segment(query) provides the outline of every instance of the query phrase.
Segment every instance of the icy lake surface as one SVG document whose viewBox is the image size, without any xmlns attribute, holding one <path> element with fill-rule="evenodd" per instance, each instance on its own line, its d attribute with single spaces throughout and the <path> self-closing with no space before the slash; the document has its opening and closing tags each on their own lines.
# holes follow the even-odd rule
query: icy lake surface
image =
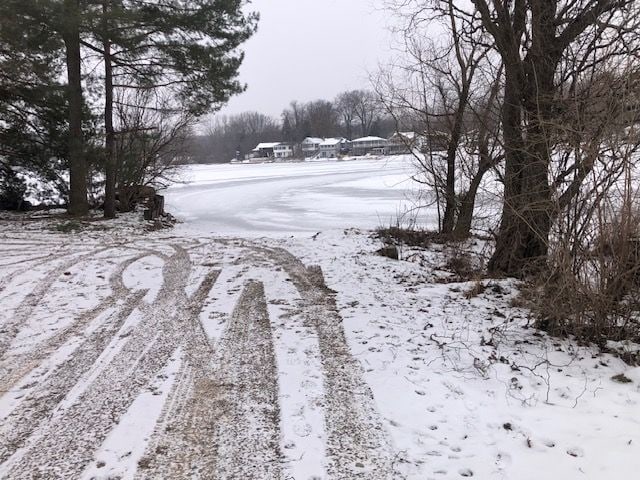
<svg viewBox="0 0 640 480">
<path fill-rule="evenodd" d="M 342 161 L 327 161 L 296 163 L 197 165 L 187 167 L 181 176 L 185 183 L 175 185 L 165 192 L 168 211 L 200 230 L 224 234 L 262 234 L 305 233 L 338 228 L 374 228 L 395 223 L 398 216 L 407 214 L 415 204 L 417 183 L 410 179 L 416 169 L 410 157 L 391 157 Z"/>
</svg>

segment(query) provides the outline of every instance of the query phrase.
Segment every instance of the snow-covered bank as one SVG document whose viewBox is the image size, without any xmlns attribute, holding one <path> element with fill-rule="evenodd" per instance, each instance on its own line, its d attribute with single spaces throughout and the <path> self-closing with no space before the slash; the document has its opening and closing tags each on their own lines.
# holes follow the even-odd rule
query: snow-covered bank
<svg viewBox="0 0 640 480">
<path fill-rule="evenodd" d="M 289 239 L 283 244 L 307 263 L 321 265 L 329 287 L 335 290 L 350 348 L 364 368 L 377 405 L 392 440 L 397 478 L 416 479 L 463 478 L 536 480 L 542 478 L 575 479 L 633 478 L 640 467 L 640 368 L 629 367 L 619 359 L 567 341 L 550 338 L 529 327 L 528 311 L 511 306 L 518 291 L 515 281 L 482 280 L 483 289 L 475 282 L 449 283 L 447 248 L 435 244 L 432 251 L 406 250 L 403 256 L 410 261 L 396 261 L 374 254 L 381 244 L 366 232 L 351 230 L 317 235 L 312 239 Z M 632 383 L 616 382 L 612 377 L 623 373 Z"/>
</svg>

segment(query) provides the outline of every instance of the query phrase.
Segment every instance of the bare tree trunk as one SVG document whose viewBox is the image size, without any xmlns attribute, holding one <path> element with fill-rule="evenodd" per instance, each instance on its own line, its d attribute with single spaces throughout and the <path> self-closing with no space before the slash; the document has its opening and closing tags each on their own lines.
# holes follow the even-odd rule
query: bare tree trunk
<svg viewBox="0 0 640 480">
<path fill-rule="evenodd" d="M 108 25 L 109 22 L 108 17 L 109 9 L 107 0 L 103 4 L 104 25 L 103 40 L 105 75 L 105 108 L 104 112 L 105 132 L 105 191 L 104 214 L 104 218 L 115 218 L 116 214 L 115 200 L 116 194 L 116 180 L 117 170 L 115 154 L 115 135 L 113 121 L 113 77 L 111 53 L 111 43 L 109 38 Z"/>
<path fill-rule="evenodd" d="M 503 114 L 503 124 L 506 160 L 505 183 L 503 214 L 494 254 L 489 263 L 489 270 L 509 275 L 522 276 L 539 271 L 546 266 L 549 237 L 554 209 L 549 181 L 550 150 L 549 143 L 552 137 L 547 130 L 551 127 L 551 114 L 553 99 L 555 69 L 559 58 L 553 46 L 554 36 L 553 27 L 548 21 L 549 12 L 534 10 L 532 48 L 524 65 L 527 70 L 519 74 L 507 68 Z"/>
<path fill-rule="evenodd" d="M 464 239 L 470 236 L 476 200 L 478 191 L 483 178 L 486 173 L 497 161 L 489 157 L 487 145 L 480 146 L 481 154 L 480 152 L 481 159 L 477 172 L 471 180 L 469 188 L 465 194 L 461 197 L 458 214 L 455 227 L 453 231 L 453 236 L 458 239 Z"/>
<path fill-rule="evenodd" d="M 68 82 L 67 88 L 69 132 L 69 180 L 70 184 L 68 210 L 69 214 L 76 216 L 86 215 L 88 211 L 87 190 L 87 173 L 82 126 L 83 112 L 83 96 L 81 72 L 81 58 L 79 20 L 79 0 L 65 0 L 65 8 L 66 22 L 63 36 L 66 52 L 66 63 Z"/>
<path fill-rule="evenodd" d="M 447 171 L 445 189 L 445 206 L 441 232 L 445 234 L 451 234 L 454 228 L 456 215 L 456 196 L 455 183 L 457 144 L 457 139 L 456 144 L 449 146 L 447 154 Z"/>
<path fill-rule="evenodd" d="M 459 212 L 455 227 L 452 235 L 457 239 L 464 239 L 469 237 L 471 229 L 475 205 L 475 201 L 481 178 L 478 174 L 472 181 L 469 190 L 461 197 Z"/>
<path fill-rule="evenodd" d="M 452 130 L 451 129 L 447 150 L 447 170 L 445 190 L 445 208 L 442 229 L 442 233 L 449 234 L 453 232 L 456 221 L 457 208 L 456 189 L 456 158 L 464 124 L 464 117 L 469 99 L 469 90 L 472 76 L 467 76 L 465 71 L 464 83 L 459 97 Z"/>
<path fill-rule="evenodd" d="M 492 109 L 501 90 L 500 79 L 502 75 L 503 68 L 501 64 L 495 82 L 491 88 L 490 94 L 486 104 L 481 114 L 477 119 L 479 123 L 478 127 L 479 129 L 477 140 L 479 161 L 477 170 L 470 182 L 469 188 L 465 194 L 461 197 L 459 207 L 456 223 L 453 234 L 455 238 L 464 239 L 470 236 L 477 195 L 480 185 L 484 176 L 491 168 L 496 166 L 502 160 L 502 155 L 494 155 L 491 151 L 490 145 L 495 134 L 490 126 Z"/>
<path fill-rule="evenodd" d="M 528 255 L 527 226 L 522 223 L 527 221 L 523 218 L 523 207 L 526 203 L 523 190 L 523 179 L 525 174 L 524 143 L 521 130 L 521 93 L 522 82 L 518 73 L 507 67 L 505 71 L 505 82 L 504 101 L 502 111 L 502 120 L 505 149 L 505 165 L 503 209 L 498 233 L 496 241 L 496 248 L 488 266 L 490 271 L 511 274 L 520 274 L 524 260 Z"/>
</svg>

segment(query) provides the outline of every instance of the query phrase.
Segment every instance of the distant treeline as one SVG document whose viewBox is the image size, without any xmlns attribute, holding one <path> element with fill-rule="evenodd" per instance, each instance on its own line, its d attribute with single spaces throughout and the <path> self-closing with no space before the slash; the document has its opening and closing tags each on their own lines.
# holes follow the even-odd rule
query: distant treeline
<svg viewBox="0 0 640 480">
<path fill-rule="evenodd" d="M 193 138 L 190 159 L 193 163 L 227 163 L 238 154 L 242 157 L 253 149 L 259 142 L 286 142 L 299 143 L 307 137 L 344 137 L 350 139 L 372 135 L 386 138 L 393 134 L 398 127 L 397 122 L 387 114 L 382 103 L 373 92 L 366 90 L 355 90 L 342 93 L 333 101 L 319 100 L 308 102 L 293 101 L 282 113 L 280 119 L 257 112 L 246 112 L 234 115 L 222 115 L 215 117 L 204 134 Z"/>
</svg>

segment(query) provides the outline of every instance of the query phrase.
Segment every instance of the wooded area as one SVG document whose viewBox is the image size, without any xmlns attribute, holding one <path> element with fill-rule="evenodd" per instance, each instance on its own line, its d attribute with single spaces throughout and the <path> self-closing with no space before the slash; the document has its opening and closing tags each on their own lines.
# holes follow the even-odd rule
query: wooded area
<svg viewBox="0 0 640 480">
<path fill-rule="evenodd" d="M 244 1 L 173 1 L 151 2 L 136 0 L 9 0 L 0 4 L 0 156 L 4 181 L 17 183 L 11 168 L 21 166 L 35 171 L 61 188 L 71 215 L 85 215 L 89 208 L 89 173 L 99 172 L 104 184 L 104 209 L 106 218 L 115 216 L 116 186 L 137 185 L 147 178 L 125 178 L 124 158 L 117 155 L 118 145 L 127 144 L 143 150 L 127 152 L 127 159 L 137 158 L 141 163 L 158 162 L 157 155 L 146 159 L 143 145 L 153 144 L 162 149 L 171 149 L 172 142 L 189 134 L 195 117 L 219 108 L 233 95 L 246 88 L 236 79 L 243 55 L 239 48 L 256 30 L 258 16 L 242 12 Z M 133 117 L 139 119 L 127 128 L 127 120 Z"/>
<path fill-rule="evenodd" d="M 446 119 L 447 156 L 417 156 L 424 173 L 422 179 L 436 194 L 442 234 L 459 238 L 469 235 L 469 220 L 479 188 L 501 206 L 501 218 L 490 231 L 496 243 L 488 268 L 490 273 L 535 279 L 537 286 L 534 305 L 542 316 L 541 325 L 557 333 L 571 333 L 599 342 L 606 338 L 637 338 L 639 330 L 634 315 L 638 308 L 636 297 L 640 267 L 637 248 L 638 228 L 637 178 L 640 108 L 638 3 L 633 1 L 587 0 L 516 0 L 512 2 L 473 1 L 467 6 L 451 0 L 431 2 L 413 1 L 387 1 L 400 20 L 399 32 L 407 53 L 379 73 L 374 84 L 393 118 L 420 117 L 425 125 Z M 441 35 L 426 35 L 437 30 Z"/>
</svg>

